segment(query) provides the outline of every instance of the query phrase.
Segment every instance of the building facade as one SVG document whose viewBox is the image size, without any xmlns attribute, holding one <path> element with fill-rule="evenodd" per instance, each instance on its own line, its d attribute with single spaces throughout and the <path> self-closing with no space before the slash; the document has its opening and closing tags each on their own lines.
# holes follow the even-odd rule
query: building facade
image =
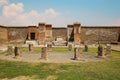
<svg viewBox="0 0 120 80">
<path fill-rule="evenodd" d="M 27 42 L 31 41 L 35 41 L 37 45 L 45 45 L 47 43 L 53 42 L 58 40 L 59 38 L 59 42 L 61 39 L 61 41 L 72 42 L 76 45 L 78 45 L 82 43 L 94 43 L 94 44 L 99 42 L 100 43 L 107 43 L 116 42 L 120 42 L 120 26 L 81 26 L 81 23 L 77 22 L 72 24 L 68 24 L 67 27 L 53 27 L 52 24 L 48 24 L 41 22 L 36 26 L 0 26 L 0 45 L 5 43 L 20 42 L 24 42 L 24 44 L 27 40 Z"/>
</svg>

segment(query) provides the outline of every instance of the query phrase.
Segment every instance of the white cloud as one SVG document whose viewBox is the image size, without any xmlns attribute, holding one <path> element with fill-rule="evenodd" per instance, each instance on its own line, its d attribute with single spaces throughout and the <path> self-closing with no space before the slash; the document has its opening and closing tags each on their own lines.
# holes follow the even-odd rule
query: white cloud
<svg viewBox="0 0 120 80">
<path fill-rule="evenodd" d="M 0 15 L 0 20 L 3 25 L 24 25 L 35 24 L 41 21 L 49 22 L 53 22 L 55 18 L 56 19 L 59 15 L 60 17 L 60 14 L 53 9 L 51 8 L 47 9 L 43 12 L 41 12 L 41 13 L 35 10 L 31 10 L 30 12 L 25 12 L 24 9 L 24 5 L 21 3 L 16 3 L 18 4 L 11 3 L 13 4 L 10 4 L 3 6 L 2 13 L 1 17 Z"/>
<path fill-rule="evenodd" d="M 3 6 L 4 4 L 8 4 L 8 0 L 0 0 L 0 6 Z"/>
<path fill-rule="evenodd" d="M 22 3 L 14 4 L 15 3 L 8 5 L 7 5 L 3 7 L 3 11 L 2 11 L 4 16 L 7 17 L 13 16 L 17 16 L 17 15 L 22 13 L 24 11 L 23 7 L 24 7 Z"/>
</svg>

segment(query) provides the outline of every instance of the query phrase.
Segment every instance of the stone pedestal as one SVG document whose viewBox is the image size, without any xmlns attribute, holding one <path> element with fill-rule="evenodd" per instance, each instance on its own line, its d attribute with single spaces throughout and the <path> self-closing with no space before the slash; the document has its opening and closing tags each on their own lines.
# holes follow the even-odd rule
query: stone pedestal
<svg viewBox="0 0 120 80">
<path fill-rule="evenodd" d="M 12 55 L 12 46 L 8 46 L 7 53 L 7 55 Z"/>
<path fill-rule="evenodd" d="M 109 46 L 108 44 L 106 47 L 106 54 L 104 55 L 109 56 L 110 56 L 112 51 L 111 48 L 110 44 Z"/>
<path fill-rule="evenodd" d="M 33 51 L 33 44 L 29 44 L 29 51 Z"/>
<path fill-rule="evenodd" d="M 72 51 L 72 44 L 68 44 L 68 51 Z"/>
<path fill-rule="evenodd" d="M 74 59 L 76 60 L 80 60 L 81 58 L 82 53 L 82 49 L 80 47 L 76 47 L 75 49 L 74 47 Z"/>
<path fill-rule="evenodd" d="M 44 48 L 41 48 L 41 59 L 47 60 L 48 58 L 47 48 L 46 47 L 42 47 Z"/>
<path fill-rule="evenodd" d="M 99 45 L 98 48 L 98 57 L 104 57 L 104 50 L 103 46 Z"/>
<path fill-rule="evenodd" d="M 22 55 L 21 47 L 19 47 L 15 46 L 14 51 L 15 57 L 21 57 L 22 56 L 21 53 Z"/>
<path fill-rule="evenodd" d="M 84 47 L 84 51 L 87 52 L 88 52 L 88 46 L 86 44 Z"/>
<path fill-rule="evenodd" d="M 47 44 L 47 51 L 52 51 L 52 44 Z"/>
</svg>

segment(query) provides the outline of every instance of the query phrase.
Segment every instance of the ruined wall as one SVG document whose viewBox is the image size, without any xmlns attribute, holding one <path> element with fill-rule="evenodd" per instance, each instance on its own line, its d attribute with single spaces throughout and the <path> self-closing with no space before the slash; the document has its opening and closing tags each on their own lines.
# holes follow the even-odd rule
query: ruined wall
<svg viewBox="0 0 120 80">
<path fill-rule="evenodd" d="M 2 26 L 0 26 L 0 45 L 2 45 L 2 44 L 7 42 L 8 41 L 7 28 Z"/>
<path fill-rule="evenodd" d="M 53 40 L 54 40 L 58 37 L 60 36 L 61 37 L 65 40 L 67 39 L 67 28 L 52 28 L 52 32 Z"/>
<path fill-rule="evenodd" d="M 82 42 L 93 43 L 98 43 L 96 42 L 100 41 L 100 43 L 106 43 L 113 42 L 117 42 L 118 40 L 119 33 L 120 29 L 120 27 L 112 27 L 104 26 L 106 27 L 100 26 L 93 27 L 87 26 L 82 26 L 81 33 Z"/>
<path fill-rule="evenodd" d="M 10 42 L 22 42 L 20 41 L 24 42 L 25 41 L 27 37 L 28 29 L 27 27 L 8 27 L 8 38 Z"/>
</svg>

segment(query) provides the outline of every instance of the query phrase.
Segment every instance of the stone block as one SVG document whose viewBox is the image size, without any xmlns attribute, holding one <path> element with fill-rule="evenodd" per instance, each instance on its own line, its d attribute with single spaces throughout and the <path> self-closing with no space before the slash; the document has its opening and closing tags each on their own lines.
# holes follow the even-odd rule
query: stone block
<svg viewBox="0 0 120 80">
<path fill-rule="evenodd" d="M 109 56 L 110 56 L 112 52 L 111 47 L 112 46 L 108 45 L 106 47 L 106 54 L 104 55 Z"/>
<path fill-rule="evenodd" d="M 72 44 L 68 44 L 68 51 L 72 51 Z"/>
<path fill-rule="evenodd" d="M 21 47 L 19 47 L 15 46 L 14 51 L 15 57 L 21 57 L 22 56 L 22 52 Z"/>
<path fill-rule="evenodd" d="M 104 50 L 103 46 L 99 45 L 98 48 L 98 57 L 104 57 Z"/>
</svg>

